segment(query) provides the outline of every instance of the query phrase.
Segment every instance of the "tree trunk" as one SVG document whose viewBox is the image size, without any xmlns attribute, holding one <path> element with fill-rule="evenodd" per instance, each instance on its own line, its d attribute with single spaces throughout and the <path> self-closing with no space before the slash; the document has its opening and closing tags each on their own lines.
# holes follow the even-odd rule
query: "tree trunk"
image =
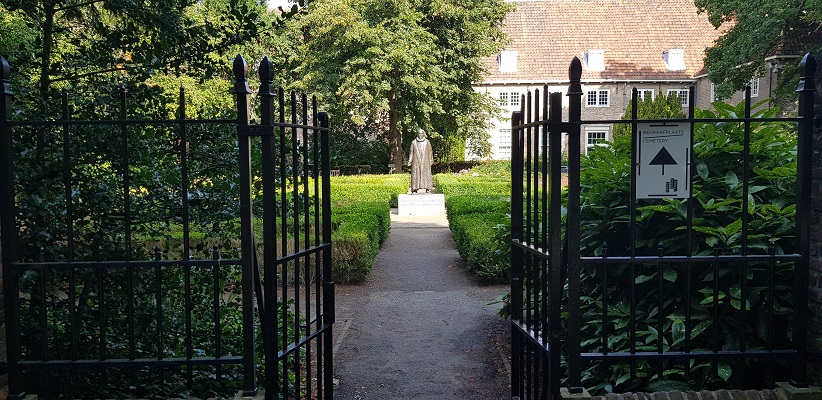
<svg viewBox="0 0 822 400">
<path fill-rule="evenodd" d="M 390 157 L 390 163 L 393 164 L 397 172 L 401 172 L 404 161 L 402 145 L 402 136 L 398 128 L 399 113 L 397 109 L 398 106 L 394 91 L 388 91 L 389 113 L 389 128 L 388 137 Z"/>
</svg>

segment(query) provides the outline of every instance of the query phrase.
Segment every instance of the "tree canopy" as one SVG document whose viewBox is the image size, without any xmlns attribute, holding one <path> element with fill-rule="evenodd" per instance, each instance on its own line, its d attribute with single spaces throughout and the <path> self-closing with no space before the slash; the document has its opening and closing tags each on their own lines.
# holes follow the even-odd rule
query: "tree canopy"
<svg viewBox="0 0 822 400">
<path fill-rule="evenodd" d="M 717 94 L 725 98 L 737 90 L 741 90 L 754 77 L 765 73 L 763 61 L 769 53 L 784 43 L 804 46 L 803 51 L 816 51 L 813 41 L 804 40 L 809 32 L 817 30 L 822 22 L 822 1 L 816 0 L 749 1 L 744 0 L 695 0 L 695 4 L 701 12 L 707 13 L 711 23 L 717 28 L 728 27 L 727 31 L 720 38 L 715 45 L 707 50 L 706 63 L 711 81 L 717 84 Z"/>
<path fill-rule="evenodd" d="M 398 166 L 403 163 L 403 135 L 411 137 L 419 128 L 425 129 L 436 143 L 447 146 L 448 139 L 464 148 L 465 139 L 484 134 L 484 117 L 495 110 L 492 101 L 473 91 L 471 84 L 481 79 L 482 67 L 481 58 L 499 51 L 504 40 L 499 26 L 510 6 L 499 0 L 465 1 L 453 0 L 323 0 L 309 3 L 305 14 L 293 19 L 292 30 L 301 32 L 299 73 L 301 86 L 317 90 L 336 118 L 335 125 L 358 127 L 360 134 L 374 137 L 383 133 L 387 134 L 391 164 Z"/>
<path fill-rule="evenodd" d="M 266 5 L 256 0 L 223 0 L 127 1 L 105 0 L 80 1 L 74 0 L 0 0 L 0 7 L 9 12 L 3 19 L 6 24 L 25 34 L 26 38 L 0 42 L 0 50 L 15 65 L 18 76 L 36 83 L 42 97 L 58 82 L 70 81 L 74 86 L 84 79 L 110 75 L 114 73 L 127 74 L 133 81 L 141 81 L 159 71 L 178 76 L 183 75 L 206 77 L 226 68 L 227 63 L 222 54 L 234 45 L 248 42 L 277 22 L 266 11 Z"/>
</svg>

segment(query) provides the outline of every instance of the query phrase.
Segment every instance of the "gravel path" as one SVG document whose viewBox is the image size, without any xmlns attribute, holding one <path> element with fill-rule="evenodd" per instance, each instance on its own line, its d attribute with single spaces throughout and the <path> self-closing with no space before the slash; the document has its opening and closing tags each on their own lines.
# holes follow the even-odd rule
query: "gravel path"
<svg viewBox="0 0 822 400">
<path fill-rule="evenodd" d="M 487 305 L 508 290 L 505 285 L 483 286 L 467 273 L 455 248 L 445 216 L 423 217 L 402 217 L 392 214 L 390 237 L 386 240 L 367 281 L 360 285 L 336 285 L 337 322 L 335 326 L 335 374 L 339 381 L 335 391 L 335 399 L 356 400 L 419 399 L 466 399 L 477 400 L 510 398 L 509 381 L 509 323 L 495 315 L 498 305 Z"/>
</svg>

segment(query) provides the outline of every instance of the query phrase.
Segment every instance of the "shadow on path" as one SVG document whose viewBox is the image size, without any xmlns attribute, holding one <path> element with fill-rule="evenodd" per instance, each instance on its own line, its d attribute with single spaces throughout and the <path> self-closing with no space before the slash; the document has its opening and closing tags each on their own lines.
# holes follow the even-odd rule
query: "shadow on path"
<svg viewBox="0 0 822 400">
<path fill-rule="evenodd" d="M 484 400 L 510 398 L 508 362 L 509 324 L 495 314 L 500 305 L 488 305 L 508 290 L 506 285 L 483 286 L 468 274 L 455 248 L 445 216 L 419 217 L 402 217 L 392 214 L 391 232 L 376 260 L 368 280 L 360 285 L 337 285 L 337 321 L 335 328 L 335 375 L 340 381 L 335 390 L 335 399 L 356 400 L 420 399 L 424 400 L 453 399 Z"/>
</svg>

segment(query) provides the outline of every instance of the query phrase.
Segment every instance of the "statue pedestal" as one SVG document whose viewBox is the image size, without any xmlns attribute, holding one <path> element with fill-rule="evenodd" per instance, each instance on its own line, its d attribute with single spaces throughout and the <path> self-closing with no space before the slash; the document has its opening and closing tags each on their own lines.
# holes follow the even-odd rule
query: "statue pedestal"
<svg viewBox="0 0 822 400">
<path fill-rule="evenodd" d="M 446 215 L 444 194 L 398 194 L 398 215 L 403 216 L 432 215 Z"/>
</svg>

